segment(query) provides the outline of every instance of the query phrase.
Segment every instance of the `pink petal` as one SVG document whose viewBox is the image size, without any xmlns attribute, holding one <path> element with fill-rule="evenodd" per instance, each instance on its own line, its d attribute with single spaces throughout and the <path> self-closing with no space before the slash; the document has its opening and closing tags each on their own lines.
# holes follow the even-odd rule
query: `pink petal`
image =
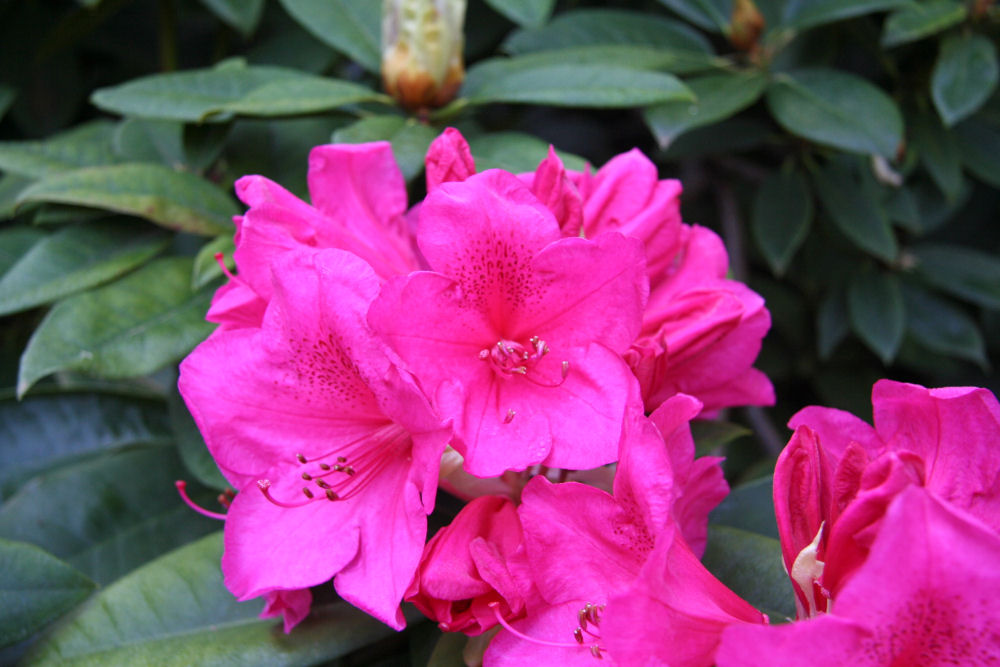
<svg viewBox="0 0 1000 667">
<path fill-rule="evenodd" d="M 430 144 L 425 158 L 426 176 L 426 189 L 429 194 L 442 184 L 448 182 L 463 181 L 476 172 L 474 161 L 467 142 L 457 129 L 449 127 Z"/>
<path fill-rule="evenodd" d="M 882 443 L 875 431 L 870 425 L 852 414 L 838 409 L 815 406 L 809 406 L 796 413 L 788 422 L 789 428 L 795 429 L 802 425 L 807 425 L 815 432 L 822 448 L 832 461 L 837 461 L 842 457 L 850 442 L 856 442 L 873 456 L 877 456 L 882 448 Z"/>
<path fill-rule="evenodd" d="M 522 667 L 526 665 L 562 665 L 582 667 L 592 667 L 596 664 L 621 664 L 607 658 L 597 663 L 591 652 L 592 639 L 583 645 L 577 644 L 572 631 L 578 626 L 577 612 L 586 605 L 587 600 L 572 600 L 556 605 L 548 606 L 533 612 L 524 619 L 512 623 L 514 628 L 529 640 L 502 629 L 491 642 L 484 656 L 484 667 Z M 550 642 L 558 646 L 548 645 L 542 642 Z"/>
<path fill-rule="evenodd" d="M 563 234 L 567 236 L 579 236 L 583 223 L 583 206 L 581 197 L 576 187 L 568 176 L 562 162 L 551 145 L 547 157 L 540 164 L 533 176 L 531 188 L 536 197 L 553 213 Z"/>
<path fill-rule="evenodd" d="M 265 594 L 265 607 L 260 614 L 260 618 L 271 618 L 279 615 L 283 616 L 283 625 L 286 635 L 307 616 L 310 610 L 312 602 L 312 592 L 308 589 L 294 589 L 292 590 L 276 590 Z"/>
</svg>

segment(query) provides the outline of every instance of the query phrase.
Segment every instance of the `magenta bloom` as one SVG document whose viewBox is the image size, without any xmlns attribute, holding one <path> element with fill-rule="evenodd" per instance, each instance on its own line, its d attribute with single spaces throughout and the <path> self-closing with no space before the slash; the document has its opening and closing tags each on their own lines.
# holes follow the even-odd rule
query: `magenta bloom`
<svg viewBox="0 0 1000 667">
<path fill-rule="evenodd" d="M 929 490 L 912 486 L 898 495 L 889 507 L 866 561 L 843 587 L 828 614 L 790 624 L 766 628 L 735 626 L 726 630 L 716 657 L 719 667 L 794 666 L 806 664 L 818 667 L 912 665 L 928 666 L 1000 664 L 1000 612 L 995 601 L 1000 593 L 1000 538 L 991 527 L 935 497 Z"/>
<path fill-rule="evenodd" d="M 793 580 L 800 618 L 825 611 L 831 597 L 835 600 L 839 589 L 865 559 L 892 500 L 910 485 L 923 486 L 940 499 L 976 517 L 1000 532 L 1000 455 L 995 444 L 1000 440 L 1000 405 L 988 390 L 973 388 L 928 389 L 915 385 L 882 380 L 873 387 L 874 428 L 851 414 L 829 408 L 809 407 L 796 414 L 789 423 L 797 430 L 777 462 L 774 481 L 774 499 L 785 564 Z"/>
<path fill-rule="evenodd" d="M 259 327 L 220 328 L 182 363 L 179 387 L 219 467 L 239 491 L 226 517 L 223 567 L 226 585 L 240 599 L 269 596 L 269 609 L 280 603 L 299 608 L 295 599 L 276 602 L 273 592 L 307 588 L 333 579 L 340 596 L 397 629 L 405 624 L 398 606 L 419 562 L 436 488 L 439 459 L 448 435 L 409 376 L 397 368 L 382 343 L 373 336 L 364 319 L 380 283 L 372 269 L 355 255 L 338 250 L 287 252 L 272 261 L 272 293 Z"/>
<path fill-rule="evenodd" d="M 443 630 L 461 632 L 471 636 L 479 635 L 498 624 L 492 605 L 496 605 L 497 613 L 509 621 L 524 617 L 528 599 L 534 594 L 524 547 L 523 534 L 516 508 L 508 498 L 496 496 L 482 496 L 468 503 L 449 525 L 439 531 L 427 544 L 416 575 L 405 598 L 431 619 L 437 621 Z"/>
<path fill-rule="evenodd" d="M 277 257 L 290 250 L 336 248 L 350 251 L 367 261 L 382 280 L 417 269 L 419 265 L 404 218 L 407 202 L 405 183 L 387 141 L 354 145 L 325 145 L 314 147 L 309 156 L 308 182 L 312 205 L 305 203 L 273 181 L 260 176 L 246 176 L 236 182 L 236 194 L 250 209 L 237 219 L 234 257 L 240 274 L 217 291 L 207 319 L 228 326 L 258 326 L 272 291 L 271 264 Z"/>
<path fill-rule="evenodd" d="M 538 463 L 554 467 L 581 469 L 595 467 L 615 460 L 626 406 L 633 392 L 634 379 L 620 356 L 637 335 L 647 291 L 641 245 L 614 232 L 594 239 L 562 238 L 554 217 L 516 177 L 496 169 L 436 188 L 421 205 L 418 239 L 420 249 L 432 269 L 389 281 L 374 303 L 368 316 L 374 330 L 387 340 L 411 370 L 442 416 L 453 421 L 455 435 L 452 445 L 464 456 L 467 471 L 485 478 Z"/>
<path fill-rule="evenodd" d="M 739 621 L 762 622 L 762 615 L 725 588 L 701 564 L 681 537 L 677 521 L 678 499 L 698 488 L 719 499 L 718 486 L 726 488 L 720 473 L 713 484 L 699 462 L 692 462 L 694 450 L 687 422 L 700 411 L 700 403 L 688 396 L 676 396 L 662 405 L 655 423 L 636 413 L 631 413 L 612 494 L 577 483 L 553 484 L 538 476 L 525 487 L 519 513 L 524 530 L 529 564 L 541 602 L 530 608 L 527 617 L 496 636 L 486 655 L 488 665 L 545 664 L 588 664 L 595 654 L 621 665 L 644 664 L 644 660 L 632 660 L 625 643 L 615 640 L 624 625 L 642 626 L 653 637 L 677 636 L 678 646 L 664 646 L 663 652 L 687 650 L 681 646 L 688 628 L 710 626 L 711 639 L 693 651 L 710 655 L 725 624 Z M 639 621 L 632 617 L 630 603 L 640 604 L 642 595 L 666 595 L 677 621 L 660 628 L 648 616 Z M 692 505 L 683 510 L 698 539 L 703 539 L 710 504 L 703 504 L 698 522 Z M 643 577 L 666 581 L 664 590 L 652 589 Z M 659 655 L 644 644 L 634 649 L 646 656 Z M 675 471 L 673 461 L 683 464 Z M 629 636 L 641 630 L 635 626 Z"/>
</svg>

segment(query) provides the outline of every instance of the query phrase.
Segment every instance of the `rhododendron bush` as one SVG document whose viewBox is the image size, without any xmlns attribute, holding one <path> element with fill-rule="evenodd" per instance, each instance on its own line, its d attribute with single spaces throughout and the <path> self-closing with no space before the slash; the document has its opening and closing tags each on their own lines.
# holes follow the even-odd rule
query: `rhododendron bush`
<svg viewBox="0 0 1000 667">
<path fill-rule="evenodd" d="M 295 0 L 0 3 L 0 184 L 0 314 L 3 318 L 0 413 L 0 664 L 351 665 L 1000 665 L 1000 413 L 992 367 L 1000 340 L 1000 264 L 995 220 L 1000 154 L 997 36 L 1000 14 L 993 2 L 797 2 L 738 0 L 583 3 L 548 0 Z"/>
</svg>

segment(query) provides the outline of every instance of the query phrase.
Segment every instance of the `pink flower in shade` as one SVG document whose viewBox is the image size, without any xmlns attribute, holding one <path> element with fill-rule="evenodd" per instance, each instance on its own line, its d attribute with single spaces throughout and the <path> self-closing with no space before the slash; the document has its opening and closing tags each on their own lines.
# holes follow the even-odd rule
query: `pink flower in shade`
<svg viewBox="0 0 1000 667">
<path fill-rule="evenodd" d="M 398 368 L 384 345 L 373 336 L 366 323 L 365 314 L 380 285 L 374 270 L 353 254 L 337 250 L 285 253 L 272 262 L 272 293 L 259 328 L 220 328 L 182 363 L 179 388 L 221 470 L 239 492 L 226 516 L 223 567 L 226 585 L 240 600 L 270 595 L 269 605 L 285 604 L 299 610 L 300 600 L 275 601 L 274 592 L 304 589 L 332 579 L 341 597 L 395 628 L 404 626 L 399 604 L 419 562 L 436 490 L 439 458 L 449 436 L 409 376 Z"/>
<path fill-rule="evenodd" d="M 471 636 L 479 635 L 498 624 L 492 605 L 496 606 L 497 612 L 509 621 L 525 616 L 526 602 L 533 592 L 524 549 L 523 535 L 516 507 L 508 498 L 496 496 L 482 496 L 468 503 L 450 524 L 438 532 L 427 544 L 418 571 L 405 597 L 444 630 L 462 632 Z"/>
<path fill-rule="evenodd" d="M 616 459 L 625 409 L 635 381 L 621 357 L 637 333 L 647 292 L 640 243 L 611 232 L 593 240 L 561 237 L 555 218 L 515 176 L 495 170 L 437 187 L 421 205 L 418 244 L 432 271 L 418 272 L 387 282 L 368 314 L 371 325 L 403 359 L 444 418 L 454 421 L 453 447 L 463 455 L 468 472 L 485 478 L 539 463 L 553 467 L 580 469 L 606 464 Z"/>
<path fill-rule="evenodd" d="M 526 485 L 519 513 L 525 536 L 529 564 L 540 597 L 523 620 L 514 622 L 494 639 L 486 655 L 486 665 L 545 664 L 587 664 L 595 656 L 620 664 L 643 664 L 623 658 L 615 652 L 613 634 L 621 631 L 620 624 L 605 625 L 617 605 L 622 607 L 623 618 L 631 613 L 616 601 L 622 592 L 638 588 L 637 576 L 668 577 L 667 570 L 678 573 L 667 597 L 677 618 L 685 618 L 686 627 L 703 626 L 709 618 L 716 642 L 724 622 L 743 620 L 761 622 L 764 617 L 721 585 L 704 569 L 683 538 L 677 521 L 678 499 L 701 489 L 720 499 L 719 488 L 726 489 L 720 473 L 712 484 L 705 483 L 710 477 L 693 458 L 694 451 L 688 423 L 701 409 L 699 402 L 681 394 L 665 402 L 653 422 L 638 413 L 631 413 L 612 494 L 578 483 L 553 484 L 537 477 Z M 703 539 L 710 504 L 700 504 L 700 521 L 696 520 L 694 504 L 682 508 L 696 539 Z M 673 626 L 657 630 L 660 634 L 673 632 Z M 683 464 L 675 471 L 673 460 Z M 638 624 L 648 626 L 648 618 Z"/>
<path fill-rule="evenodd" d="M 808 620 L 766 628 L 734 626 L 726 630 L 716 657 L 719 667 L 794 666 L 806 664 L 821 667 L 852 665 L 857 667 L 975 665 L 1000 665 L 1000 612 L 995 601 L 1000 593 L 1000 538 L 992 527 L 941 499 L 928 489 L 911 486 L 899 494 L 891 503 L 865 562 L 842 588 L 829 613 Z"/>
<path fill-rule="evenodd" d="M 873 387 L 874 428 L 848 412 L 812 406 L 797 413 L 789 423 L 797 430 L 776 464 L 774 483 L 775 506 L 785 565 L 795 588 L 800 619 L 824 611 L 851 575 L 864 562 L 882 524 L 885 511 L 896 496 L 910 485 L 922 486 L 937 497 L 1000 531 L 1000 456 L 995 445 L 1000 437 L 1000 405 L 989 390 L 973 388 L 927 389 L 919 386 L 883 380 Z"/>
<path fill-rule="evenodd" d="M 407 201 L 405 183 L 387 141 L 354 145 L 326 145 L 314 147 L 309 156 L 308 185 L 313 205 L 307 204 L 274 182 L 260 176 L 246 176 L 236 182 L 236 194 L 250 208 L 245 214 L 235 218 L 236 228 L 234 258 L 240 273 L 218 290 L 207 318 L 226 327 L 258 326 L 272 291 L 271 264 L 276 257 L 290 250 L 336 248 L 351 251 L 369 263 L 382 280 L 420 268 L 404 217 Z"/>
<path fill-rule="evenodd" d="M 260 615 L 261 618 L 272 618 L 278 616 L 283 616 L 284 632 L 288 633 L 308 615 L 312 602 L 312 592 L 308 589 L 298 589 L 296 590 L 275 590 L 264 594 L 265 606 Z"/>
<path fill-rule="evenodd" d="M 752 367 L 771 321 L 762 298 L 739 282 L 726 279 L 729 258 L 719 237 L 707 228 L 682 224 L 680 212 L 681 184 L 676 180 L 659 178 L 655 165 L 636 149 L 613 158 L 595 174 L 567 171 L 553 149 L 535 172 L 518 176 L 552 213 L 564 236 L 592 238 L 611 230 L 642 241 L 646 258 L 650 292 L 639 335 L 624 356 L 640 383 L 646 409 L 650 412 L 675 393 L 686 393 L 701 400 L 707 413 L 734 405 L 769 405 L 774 403 L 773 387 L 763 373 Z M 458 131 L 450 128 L 431 144 L 427 156 L 429 193 L 447 181 L 462 181 L 476 172 L 467 144 Z"/>
</svg>

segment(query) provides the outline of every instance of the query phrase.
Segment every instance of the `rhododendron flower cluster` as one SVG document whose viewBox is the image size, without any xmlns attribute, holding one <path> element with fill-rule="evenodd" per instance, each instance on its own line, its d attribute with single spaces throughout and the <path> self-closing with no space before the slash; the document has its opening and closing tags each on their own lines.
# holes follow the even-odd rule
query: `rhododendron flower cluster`
<svg viewBox="0 0 1000 667">
<path fill-rule="evenodd" d="M 779 629 L 702 566 L 709 513 L 729 491 L 716 457 L 697 458 L 689 424 L 730 406 L 771 404 L 771 383 L 752 366 L 771 320 L 761 298 L 727 276 L 727 255 L 715 233 L 680 221 L 679 182 L 659 179 L 654 165 L 637 151 L 618 156 L 594 173 L 568 171 L 553 150 L 533 173 L 477 172 L 467 144 L 456 130 L 447 130 L 431 145 L 426 158 L 427 197 L 408 209 L 405 184 L 387 143 L 316 147 L 309 158 L 310 205 L 263 177 L 245 176 L 235 187 L 249 210 L 236 219 L 236 273 L 218 290 L 207 317 L 220 326 L 182 363 L 179 387 L 222 473 L 237 491 L 225 516 L 224 582 L 239 599 L 264 598 L 264 617 L 283 615 L 287 632 L 309 613 L 312 587 L 331 581 L 341 597 L 398 630 L 405 625 L 400 603 L 410 601 L 444 630 L 487 637 L 486 664 L 652 664 L 689 665 L 744 664 L 740 646 L 753 639 L 762 649 L 747 665 L 797 660 L 822 623 L 856 655 L 912 655 L 884 638 L 932 617 L 972 643 L 965 655 L 987 655 L 974 635 L 997 631 L 996 616 L 983 607 L 997 576 L 979 570 L 975 601 L 952 589 L 954 573 L 996 553 L 998 471 L 992 445 L 1000 431 L 996 400 L 984 390 L 932 390 L 888 383 L 876 385 L 876 428 L 842 413 L 811 407 L 792 419 L 797 432 L 777 465 L 775 499 L 786 567 L 794 583 L 801 621 Z M 428 540 L 427 528 L 439 486 L 469 501 L 453 520 Z M 876 604 L 865 601 L 902 550 L 908 589 L 888 588 Z M 979 625 L 960 626 L 952 611 L 967 602 L 982 611 Z M 941 537 L 970 547 L 962 556 L 939 555 Z"/>
</svg>

